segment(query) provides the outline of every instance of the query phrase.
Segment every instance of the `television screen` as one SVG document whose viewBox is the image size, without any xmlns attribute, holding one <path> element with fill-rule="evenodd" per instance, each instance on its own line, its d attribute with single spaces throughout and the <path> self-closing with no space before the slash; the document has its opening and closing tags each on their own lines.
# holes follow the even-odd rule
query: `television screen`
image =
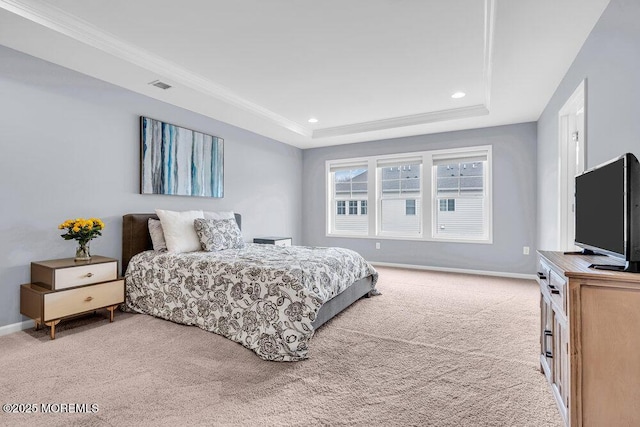
<svg viewBox="0 0 640 427">
<path fill-rule="evenodd" d="M 575 240 L 576 244 L 595 250 L 600 249 L 625 258 L 625 163 L 623 157 L 615 161 L 576 177 L 575 186 L 575 211 L 576 215 Z"/>
</svg>

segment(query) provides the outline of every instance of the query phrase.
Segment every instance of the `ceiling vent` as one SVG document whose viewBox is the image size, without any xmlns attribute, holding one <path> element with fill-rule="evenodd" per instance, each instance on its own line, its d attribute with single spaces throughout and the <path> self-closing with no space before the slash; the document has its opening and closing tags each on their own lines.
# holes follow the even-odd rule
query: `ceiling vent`
<svg viewBox="0 0 640 427">
<path fill-rule="evenodd" d="M 172 86 L 159 80 L 156 80 L 149 83 L 149 84 L 164 90 L 171 88 Z"/>
</svg>

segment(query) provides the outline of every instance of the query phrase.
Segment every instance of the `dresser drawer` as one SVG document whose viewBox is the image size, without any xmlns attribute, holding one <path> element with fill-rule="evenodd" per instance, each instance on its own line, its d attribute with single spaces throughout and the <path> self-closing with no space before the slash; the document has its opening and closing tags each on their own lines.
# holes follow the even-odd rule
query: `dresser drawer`
<svg viewBox="0 0 640 427">
<path fill-rule="evenodd" d="M 562 308 L 562 312 L 565 316 L 567 313 L 567 280 L 561 273 L 563 272 L 558 272 L 552 268 L 550 266 L 545 260 L 539 259 L 538 262 L 538 276 L 541 288 L 547 292 L 556 305 Z"/>
<path fill-rule="evenodd" d="M 561 301 L 561 306 L 565 315 L 567 314 L 567 304 L 566 295 L 567 291 L 566 286 L 566 279 L 555 272 L 551 269 L 549 277 L 549 287 L 552 291 L 552 296 L 557 299 Z"/>
<path fill-rule="evenodd" d="M 44 294 L 44 321 L 46 321 L 97 309 L 112 305 L 116 305 L 124 302 L 124 279 L 62 291 Z"/>
<path fill-rule="evenodd" d="M 538 261 L 537 272 L 537 274 L 541 287 L 546 288 L 548 288 L 549 282 L 549 278 L 551 270 L 549 266 L 543 261 L 540 258 Z"/>
<path fill-rule="evenodd" d="M 95 256 L 89 261 L 76 261 L 72 258 L 43 261 L 31 262 L 31 282 L 48 289 L 55 290 L 65 289 L 113 280 L 117 280 L 118 261 L 114 259 L 100 256 Z"/>
</svg>

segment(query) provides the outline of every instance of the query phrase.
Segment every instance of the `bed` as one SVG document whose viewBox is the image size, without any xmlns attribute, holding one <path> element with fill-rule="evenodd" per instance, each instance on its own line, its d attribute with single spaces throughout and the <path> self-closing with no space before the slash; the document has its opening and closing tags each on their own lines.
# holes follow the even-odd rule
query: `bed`
<svg viewBox="0 0 640 427">
<path fill-rule="evenodd" d="M 154 213 L 123 215 L 122 269 L 126 284 L 125 311 L 148 314 L 187 325 L 195 325 L 233 340 L 252 350 L 263 359 L 277 361 L 296 361 L 308 358 L 308 342 L 318 328 L 360 298 L 379 294 L 375 288 L 378 273 L 356 252 L 339 248 L 281 247 L 273 245 L 246 244 L 244 249 L 229 249 L 213 252 L 197 252 L 178 254 L 154 251 L 148 229 L 148 219 L 159 219 Z M 235 214 L 236 223 L 241 227 L 241 215 Z"/>
</svg>

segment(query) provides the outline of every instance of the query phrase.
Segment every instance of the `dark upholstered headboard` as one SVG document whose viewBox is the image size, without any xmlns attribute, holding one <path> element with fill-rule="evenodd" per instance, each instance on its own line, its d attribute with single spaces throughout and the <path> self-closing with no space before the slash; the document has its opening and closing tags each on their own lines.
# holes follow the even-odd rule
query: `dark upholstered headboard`
<svg viewBox="0 0 640 427">
<path fill-rule="evenodd" d="M 129 262 L 132 257 L 137 254 L 144 251 L 153 249 L 152 243 L 148 229 L 148 218 L 158 219 L 157 214 L 145 213 L 139 214 L 127 214 L 123 216 L 122 243 L 122 275 L 124 276 Z M 235 218 L 238 225 L 241 229 L 241 215 L 236 213 Z"/>
</svg>

